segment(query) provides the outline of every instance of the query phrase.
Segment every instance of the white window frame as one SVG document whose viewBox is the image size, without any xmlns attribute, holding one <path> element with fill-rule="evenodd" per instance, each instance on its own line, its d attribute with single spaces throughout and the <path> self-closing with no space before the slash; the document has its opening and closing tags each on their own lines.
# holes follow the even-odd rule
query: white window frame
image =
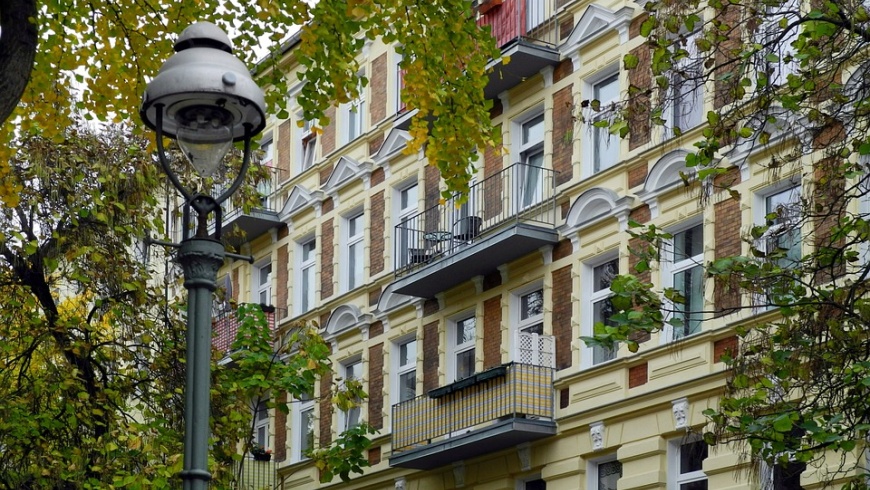
<svg viewBox="0 0 870 490">
<path fill-rule="evenodd" d="M 358 86 L 359 96 L 349 102 L 342 104 L 343 126 L 343 143 L 346 144 L 351 142 L 363 135 L 366 131 L 366 105 L 365 88 L 361 82 Z M 362 72 L 357 76 L 362 77 L 366 74 Z"/>
<path fill-rule="evenodd" d="M 796 74 L 799 68 L 799 61 L 794 59 L 788 62 L 784 61 L 787 55 L 796 55 L 795 49 L 790 45 L 796 41 L 800 33 L 799 27 L 792 27 L 785 37 L 771 46 L 766 47 L 757 54 L 759 58 L 757 66 L 758 70 L 769 73 L 768 81 L 770 85 L 781 85 L 787 83 L 788 74 Z M 781 35 L 782 29 L 780 22 L 786 17 L 788 25 L 797 20 L 797 15 L 794 11 L 800 11 L 801 0 L 785 0 L 782 5 L 769 7 L 760 24 L 755 35 L 763 40 L 764 45 L 769 40 L 775 40 Z M 779 57 L 779 61 L 773 62 L 767 59 L 768 54 L 773 54 Z"/>
<path fill-rule="evenodd" d="M 704 237 L 706 231 L 700 218 L 696 218 L 682 224 L 678 228 L 674 228 L 670 232 L 675 238 L 677 234 L 699 227 L 702 235 L 700 252 L 690 257 L 674 262 L 673 255 L 675 253 L 674 238 L 669 239 L 664 241 L 661 260 L 661 282 L 663 288 L 673 288 L 675 283 L 674 278 L 676 274 L 692 270 L 697 267 L 701 268 L 701 276 L 702 286 L 701 293 L 702 311 L 697 313 L 700 316 L 698 330 L 684 335 L 677 336 L 673 326 L 669 322 L 674 316 L 674 312 L 678 306 L 665 298 L 663 304 L 665 309 L 663 333 L 660 344 L 678 340 L 701 332 L 703 327 L 703 306 L 705 301 L 704 292 L 705 275 L 703 269 L 706 244 Z M 684 308 L 688 308 L 687 304 L 679 305 Z"/>
<path fill-rule="evenodd" d="M 297 286 L 295 294 L 295 313 L 298 315 L 304 314 L 314 308 L 316 299 L 315 295 L 317 286 L 316 279 L 317 242 L 316 237 L 310 237 L 301 241 L 296 243 L 297 263 L 296 269 L 298 275 L 296 281 Z M 310 256 L 306 258 L 306 250 L 311 246 Z M 308 288 L 305 287 L 306 279 L 308 282 Z"/>
<path fill-rule="evenodd" d="M 417 376 L 417 364 L 419 356 L 419 344 L 416 335 L 409 335 L 392 342 L 392 363 L 393 367 L 392 371 L 394 374 L 391 378 L 391 389 L 390 393 L 396 393 L 395 398 L 391 397 L 391 401 L 393 405 L 415 398 L 417 395 L 417 385 L 419 380 Z M 414 374 L 415 382 L 414 397 L 403 399 L 402 384 L 402 377 L 412 373 Z M 414 352 L 412 357 L 403 365 L 401 352 L 402 348 L 412 343 L 414 344 Z"/>
<path fill-rule="evenodd" d="M 544 148 L 546 131 L 546 120 L 543 108 L 540 107 L 526 113 L 512 123 L 512 128 L 516 135 L 515 152 L 518 164 L 517 168 L 518 172 L 514 176 L 519 194 L 516 198 L 518 205 L 517 210 L 520 211 L 540 203 L 543 197 L 543 190 L 545 174 L 539 169 L 544 168 L 545 160 Z M 536 128 L 540 127 L 539 131 L 527 134 L 527 129 Z"/>
<path fill-rule="evenodd" d="M 403 59 L 403 54 L 398 50 L 402 49 L 401 46 L 396 46 L 393 55 L 393 74 L 395 78 L 393 96 L 394 100 L 393 105 L 396 114 L 402 113 L 406 109 L 401 97 L 404 86 L 404 71 L 401 66 Z"/>
<path fill-rule="evenodd" d="M 311 121 L 305 120 L 300 113 L 297 117 L 302 123 L 301 127 L 297 126 L 296 131 L 297 136 L 296 140 L 297 144 L 296 154 L 298 163 L 298 172 L 301 173 L 314 166 L 317 143 L 317 135 L 312 128 L 316 125 Z"/>
<path fill-rule="evenodd" d="M 595 112 L 590 106 L 585 112 L 585 116 L 587 128 L 583 135 L 582 145 L 583 149 L 583 165 L 581 172 L 583 177 L 588 177 L 604 171 L 615 166 L 620 162 L 621 154 L 621 139 L 616 135 L 609 135 L 607 145 L 615 145 L 615 159 L 611 162 L 602 162 L 597 148 L 596 139 L 603 132 L 609 133 L 609 128 L 596 128 L 593 123 L 610 118 L 614 115 L 621 91 L 621 78 L 618 66 L 613 66 L 602 70 L 591 77 L 583 81 L 583 93 L 590 95 L 584 98 L 591 100 L 596 99 L 599 88 L 603 83 L 616 77 L 617 89 L 617 96 L 611 100 L 601 101 L 600 110 Z"/>
<path fill-rule="evenodd" d="M 613 295 L 609 287 L 596 291 L 594 276 L 596 268 L 602 267 L 615 261 L 617 265 L 617 274 L 621 273 L 618 251 L 612 251 L 595 258 L 583 264 L 581 289 L 583 298 L 587 298 L 582 307 L 581 326 L 581 336 L 594 337 L 594 326 L 595 322 L 594 305 L 608 299 Z M 610 358 L 596 363 L 595 358 L 596 351 L 607 355 L 607 350 L 599 346 L 589 346 L 584 343 L 584 347 L 581 358 L 581 368 L 588 368 L 610 362 L 616 359 L 618 355 L 617 349 L 612 349 Z"/>
<path fill-rule="evenodd" d="M 696 42 L 697 38 L 701 35 L 699 30 L 684 36 L 685 45 L 681 46 L 689 55 L 675 62 L 670 77 L 669 99 L 666 109 L 668 123 L 665 127 L 666 137 L 672 137 L 675 133 L 675 127 L 684 132 L 701 124 L 704 120 L 704 105 L 705 95 L 703 78 L 703 63 Z M 691 90 L 685 91 L 681 90 L 684 84 L 694 84 Z M 688 94 L 691 99 L 687 104 L 682 95 Z M 689 74 L 688 79 L 683 76 L 684 72 Z"/>
<path fill-rule="evenodd" d="M 303 438 L 311 434 L 311 447 L 313 448 L 313 440 L 315 433 L 315 420 L 314 413 L 315 405 L 313 396 L 303 396 L 302 400 L 295 400 L 292 402 L 291 427 L 292 441 L 290 449 L 290 459 L 292 463 L 298 462 L 308 459 L 304 454 L 305 449 L 302 444 Z M 303 427 L 304 416 L 305 412 L 310 414 L 309 425 L 310 432 Z"/>
<path fill-rule="evenodd" d="M 622 475 L 622 466 L 617 457 L 616 453 L 605 456 L 589 460 L 587 466 L 587 489 L 596 490 L 599 488 L 599 469 L 600 465 L 613 462 L 619 462 L 620 464 L 620 479 Z"/>
<path fill-rule="evenodd" d="M 259 144 L 260 148 L 263 152 L 263 156 L 261 162 L 261 166 L 272 166 L 272 161 L 274 157 L 274 143 L 273 134 L 274 133 L 270 132 L 263 137 L 262 137 Z"/>
<path fill-rule="evenodd" d="M 707 481 L 709 489 L 709 483 L 707 475 L 703 471 L 703 459 L 702 462 L 702 469 L 697 470 L 685 473 L 680 473 L 681 456 L 685 446 L 697 443 L 707 445 L 700 437 L 691 436 L 688 438 L 684 437 L 670 441 L 668 449 L 668 473 L 667 486 L 668 490 L 680 490 L 680 486 L 684 484 L 702 481 Z M 704 459 L 709 458 L 709 447 L 708 454 Z"/>
<path fill-rule="evenodd" d="M 447 354 L 448 382 L 454 382 L 474 374 L 477 370 L 477 352 L 476 345 L 479 334 L 477 314 L 472 310 L 451 317 L 448 321 L 447 336 L 448 334 L 448 352 Z M 471 351 L 474 359 L 474 367 L 472 372 L 462 378 L 458 378 L 458 372 L 457 359 L 460 355 Z M 474 324 L 474 335 L 472 339 L 461 343 L 457 342 L 458 329 L 460 325 L 464 325 L 467 320 L 473 320 Z"/>
<path fill-rule="evenodd" d="M 362 209 L 357 212 L 349 215 L 344 219 L 343 233 L 344 233 L 344 260 L 345 267 L 342 268 L 344 272 L 344 290 L 349 291 L 361 286 L 364 284 L 365 269 L 365 214 Z M 358 223 L 358 230 L 352 230 L 353 227 L 357 227 L 356 223 Z"/>
<path fill-rule="evenodd" d="M 353 379 L 357 379 L 364 383 L 363 363 L 361 357 L 358 356 L 341 362 L 341 373 L 343 381 L 347 381 Z M 349 412 L 343 411 L 339 411 L 339 433 L 344 432 L 362 422 L 362 403 L 358 400 L 359 405 L 353 408 Z M 352 420 L 354 423 L 351 425 Z"/>
<path fill-rule="evenodd" d="M 266 449 L 270 449 L 270 434 L 271 430 L 270 423 L 270 412 L 268 408 L 268 398 L 256 399 L 252 401 L 252 416 L 254 420 L 252 435 L 252 440 L 256 443 L 261 445 Z M 262 429 L 263 438 L 260 438 L 260 433 Z"/>
<path fill-rule="evenodd" d="M 396 218 L 393 228 L 397 235 L 393 238 L 398 242 L 398 246 L 394 248 L 398 254 L 399 261 L 393 261 L 401 266 L 409 265 L 410 257 L 410 249 L 418 246 L 417 242 L 418 237 L 413 229 L 399 230 L 396 227 L 419 213 L 419 186 L 416 180 L 414 180 L 396 188 L 394 194 L 395 198 L 394 215 Z M 413 195 L 405 195 L 413 189 Z M 406 199 L 408 203 L 402 205 Z M 411 224 L 410 228 L 415 227 Z"/>
<path fill-rule="evenodd" d="M 254 303 L 269 305 L 272 305 L 272 293 L 273 271 L 273 266 L 270 259 L 259 263 L 254 266 L 254 284 L 253 293 Z M 269 269 L 265 282 L 263 282 L 262 271 L 267 268 Z M 268 299 L 265 303 L 263 299 Z"/>
<path fill-rule="evenodd" d="M 540 336 L 545 336 L 545 327 L 544 318 L 546 294 L 542 279 L 531 283 L 511 292 L 510 297 L 510 338 L 509 342 L 511 359 L 516 362 L 520 362 L 520 347 L 518 343 L 520 332 L 534 333 Z M 523 299 L 539 291 L 541 295 L 540 312 L 524 318 Z M 540 358 L 532 364 L 549 366 L 549 362 Z M 542 353 L 538 351 L 537 355 L 542 357 Z M 539 330 L 536 332 L 529 330 Z"/>
</svg>

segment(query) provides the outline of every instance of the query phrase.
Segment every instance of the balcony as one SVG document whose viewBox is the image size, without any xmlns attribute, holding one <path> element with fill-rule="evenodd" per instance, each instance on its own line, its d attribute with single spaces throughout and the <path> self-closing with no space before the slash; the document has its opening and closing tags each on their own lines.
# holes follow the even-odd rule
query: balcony
<svg viewBox="0 0 870 490">
<path fill-rule="evenodd" d="M 513 363 L 508 363 L 485 371 L 393 406 L 392 413 L 392 455 L 389 462 L 391 466 L 427 470 L 556 434 L 552 380 L 554 371 L 550 367 Z"/>
<path fill-rule="evenodd" d="M 485 90 L 486 98 L 491 99 L 540 72 L 544 67 L 556 65 L 560 59 L 560 54 L 557 48 L 559 31 L 556 17 L 554 0 L 485 0 L 478 5 L 478 26 L 491 26 L 491 31 L 503 55 L 509 57 L 508 64 L 503 64 L 501 60 L 492 60 L 489 65 L 489 82 Z"/>
<path fill-rule="evenodd" d="M 394 267 L 396 279 L 392 286 L 395 293 L 419 297 L 428 298 L 479 275 L 484 275 L 511 261 L 524 256 L 545 246 L 557 243 L 555 193 L 555 171 L 518 163 L 470 187 L 466 202 L 458 205 L 459 195 L 454 196 L 441 205 L 432 207 L 406 219 L 394 228 Z"/>
<path fill-rule="evenodd" d="M 259 461 L 252 459 L 246 458 L 241 461 L 234 462 L 233 467 L 233 477 L 232 489 L 270 490 L 276 488 L 277 476 L 277 470 L 276 463 L 271 461 Z"/>
<path fill-rule="evenodd" d="M 266 166 L 265 168 L 268 173 L 268 178 L 259 183 L 257 189 L 260 195 L 259 204 L 246 210 L 231 198 L 223 203 L 222 235 L 231 245 L 238 245 L 249 241 L 260 236 L 272 228 L 279 226 L 281 222 L 278 217 L 279 212 L 284 203 L 278 195 L 279 185 L 282 180 L 281 172 L 276 167 Z M 209 234 L 214 237 L 215 231 L 215 222 L 210 222 L 209 227 Z M 221 191 L 215 190 L 216 195 Z"/>
<path fill-rule="evenodd" d="M 236 337 L 239 326 L 239 320 L 236 314 L 236 309 L 232 307 L 229 303 L 215 303 L 213 309 L 212 322 L 213 326 L 212 337 L 212 346 L 223 353 L 228 353 Z M 274 334 L 277 330 L 278 319 L 286 317 L 286 310 L 272 306 L 260 305 L 264 312 L 268 321 L 270 330 Z"/>
</svg>

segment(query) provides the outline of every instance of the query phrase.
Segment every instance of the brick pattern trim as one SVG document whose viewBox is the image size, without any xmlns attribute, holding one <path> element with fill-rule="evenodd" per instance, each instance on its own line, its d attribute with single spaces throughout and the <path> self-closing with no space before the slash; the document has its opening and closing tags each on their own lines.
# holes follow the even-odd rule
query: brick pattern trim
<svg viewBox="0 0 870 490">
<path fill-rule="evenodd" d="M 384 385 L 384 362 L 383 343 L 379 343 L 369 348 L 369 364 L 368 403 L 368 423 L 376 429 L 380 429 L 383 427 Z"/>
<path fill-rule="evenodd" d="M 323 221 L 322 225 L 321 240 L 321 299 L 328 298 L 333 295 L 334 265 L 334 236 L 333 219 L 330 218 Z"/>
<path fill-rule="evenodd" d="M 564 239 L 559 242 L 553 247 L 552 256 L 552 260 L 556 261 L 570 256 L 573 251 L 573 245 L 569 239 Z"/>
<path fill-rule="evenodd" d="M 714 254 L 716 259 L 740 255 L 741 249 L 740 231 L 741 227 L 741 213 L 739 201 L 732 198 L 714 204 L 714 215 L 715 219 L 714 230 Z M 718 317 L 730 313 L 740 306 L 740 291 L 738 277 L 732 277 L 728 279 L 717 279 L 714 284 L 714 301 L 715 311 L 714 316 Z"/>
<path fill-rule="evenodd" d="M 556 364 L 556 369 L 564 369 L 570 367 L 572 363 L 572 354 L 571 350 L 572 336 L 571 320 L 573 303 L 571 299 L 572 293 L 572 266 L 569 265 L 553 271 L 552 276 L 552 298 L 553 304 L 552 319 L 553 335 L 555 336 Z"/>
<path fill-rule="evenodd" d="M 428 209 L 439 204 L 440 197 L 440 192 L 439 185 L 441 176 L 439 170 L 434 165 L 426 165 L 424 172 L 424 196 L 425 208 Z"/>
<path fill-rule="evenodd" d="M 330 124 L 323 128 L 323 132 L 321 142 L 322 154 L 325 156 L 333 152 L 336 147 L 336 107 L 329 107 L 324 112 L 325 117 L 329 119 Z"/>
<path fill-rule="evenodd" d="M 628 188 L 634 188 L 644 184 L 648 171 L 648 166 L 647 162 L 643 162 L 630 168 L 628 172 Z"/>
<path fill-rule="evenodd" d="M 635 48 L 630 53 L 638 58 L 638 66 L 628 72 L 629 83 L 631 96 L 629 112 L 627 116 L 629 125 L 629 149 L 633 150 L 651 141 L 651 129 L 649 117 L 650 97 L 649 92 L 652 88 L 651 53 L 650 47 L 644 44 Z"/>
<path fill-rule="evenodd" d="M 629 378 L 628 382 L 629 388 L 634 388 L 646 384 L 648 381 L 648 363 L 644 363 L 629 368 L 628 374 Z"/>
<path fill-rule="evenodd" d="M 736 335 L 714 341 L 714 354 L 713 359 L 715 363 L 721 362 L 724 355 L 735 356 L 738 352 L 739 340 Z"/>
<path fill-rule="evenodd" d="M 371 187 L 377 186 L 385 181 L 385 172 L 382 167 L 378 167 L 372 171 L 370 178 L 370 183 Z"/>
<path fill-rule="evenodd" d="M 552 142 L 553 153 L 552 158 L 553 168 L 556 172 L 556 186 L 569 182 L 573 176 L 573 168 L 572 161 L 574 117 L 572 113 L 573 109 L 573 85 L 569 84 L 555 93 L 553 97 L 553 121 Z M 570 60 L 565 61 L 570 65 Z"/>
<path fill-rule="evenodd" d="M 370 466 L 375 466 L 381 462 L 381 446 L 376 446 L 368 449 L 367 458 Z"/>
<path fill-rule="evenodd" d="M 319 180 L 321 186 L 325 185 L 333 171 L 334 167 L 334 164 L 329 164 L 321 169 L 319 173 Z"/>
<path fill-rule="evenodd" d="M 371 196 L 370 207 L 371 213 L 369 230 L 370 242 L 370 276 L 373 276 L 383 271 L 385 264 L 385 205 L 384 192 L 383 190 Z"/>
<path fill-rule="evenodd" d="M 573 63 L 569 58 L 560 62 L 555 68 L 553 74 L 553 83 L 557 83 L 573 73 Z M 573 20 L 570 19 L 566 22 L 562 25 L 569 24 L 573 28 Z M 569 26 L 569 34 L 571 28 Z"/>
<path fill-rule="evenodd" d="M 320 396 L 319 425 L 320 429 L 319 440 L 322 447 L 328 446 L 331 442 L 331 434 L 333 407 L 331 395 L 332 381 L 332 373 L 330 372 L 322 376 L 321 381 Z"/>
<path fill-rule="evenodd" d="M 384 330 L 382 321 L 379 320 L 372 323 L 369 328 L 369 338 L 373 338 L 383 334 Z"/>
<path fill-rule="evenodd" d="M 278 128 L 278 137 L 272 164 L 277 170 L 278 177 L 279 181 L 283 181 L 289 178 L 291 174 L 292 154 L 291 144 L 293 131 L 292 130 L 291 121 L 287 120 L 280 124 Z"/>
<path fill-rule="evenodd" d="M 372 60 L 371 67 L 372 70 L 371 75 L 371 119 L 373 126 L 386 118 L 386 113 L 387 73 L 388 75 L 386 53 L 384 53 Z"/>
<path fill-rule="evenodd" d="M 369 141 L 369 155 L 373 155 L 378 152 L 383 144 L 384 140 L 384 135 L 385 134 L 381 133 Z M 375 185 L 374 181 L 371 185 Z"/>
<path fill-rule="evenodd" d="M 423 391 L 427 392 L 438 387 L 439 351 L 438 320 L 424 325 L 423 330 Z"/>
<path fill-rule="evenodd" d="M 497 366 L 501 364 L 501 349 L 502 341 L 501 324 L 502 318 L 501 299 L 501 295 L 490 298 L 484 301 L 484 323 L 483 327 L 484 359 L 484 369 L 486 369 Z"/>
</svg>

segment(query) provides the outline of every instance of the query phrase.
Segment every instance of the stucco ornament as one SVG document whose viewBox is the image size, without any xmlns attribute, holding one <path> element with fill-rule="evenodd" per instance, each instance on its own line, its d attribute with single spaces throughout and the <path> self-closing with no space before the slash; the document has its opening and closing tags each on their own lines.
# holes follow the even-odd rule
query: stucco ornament
<svg viewBox="0 0 870 490">
<path fill-rule="evenodd" d="M 689 404 L 687 398 L 682 398 L 677 400 L 672 401 L 672 409 L 674 418 L 675 428 L 679 429 L 682 428 L 688 428 L 688 418 Z"/>
<path fill-rule="evenodd" d="M 590 437 L 593 450 L 599 450 L 604 448 L 604 435 L 605 427 L 603 422 L 596 422 L 590 425 Z"/>
</svg>

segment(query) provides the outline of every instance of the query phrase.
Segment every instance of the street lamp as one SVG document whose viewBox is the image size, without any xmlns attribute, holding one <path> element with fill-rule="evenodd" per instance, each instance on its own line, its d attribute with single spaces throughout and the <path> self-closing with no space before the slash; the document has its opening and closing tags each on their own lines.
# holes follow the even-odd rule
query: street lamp
<svg viewBox="0 0 870 490">
<path fill-rule="evenodd" d="M 181 245 L 162 242 L 153 242 L 180 248 L 177 259 L 184 269 L 184 286 L 188 291 L 188 300 L 185 404 L 184 468 L 181 474 L 185 490 L 206 489 L 211 476 L 208 470 L 208 449 L 210 402 L 211 318 L 212 294 L 216 287 L 216 274 L 226 257 L 241 257 L 226 252 L 220 240 L 222 215 L 220 204 L 232 195 L 241 185 L 250 162 L 251 139 L 262 131 L 266 124 L 263 92 L 253 80 L 244 64 L 232 54 L 232 45 L 226 33 L 211 22 L 198 22 L 185 29 L 175 44 L 176 53 L 165 62 L 158 74 L 147 86 L 140 111 L 143 122 L 157 133 L 157 145 L 159 160 L 170 181 L 185 199 L 183 218 L 183 239 Z M 163 144 L 163 136 L 176 139 L 183 153 L 200 175 L 209 176 L 216 171 L 233 142 L 244 141 L 243 163 L 233 183 L 216 198 L 186 189 L 169 166 Z M 197 220 L 194 237 L 188 237 L 191 208 L 195 212 Z M 208 220 L 213 212 L 215 219 L 215 239 L 208 237 Z"/>
</svg>

